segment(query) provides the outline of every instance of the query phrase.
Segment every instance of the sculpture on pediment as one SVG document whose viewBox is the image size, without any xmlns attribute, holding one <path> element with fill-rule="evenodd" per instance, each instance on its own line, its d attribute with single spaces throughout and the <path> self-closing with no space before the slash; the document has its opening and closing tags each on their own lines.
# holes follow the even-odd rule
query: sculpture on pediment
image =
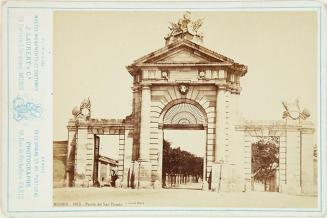
<svg viewBox="0 0 327 218">
<path fill-rule="evenodd" d="M 80 119 L 85 120 L 89 120 L 91 116 L 91 103 L 89 97 L 84 99 L 83 100 L 78 108 L 78 106 L 73 107 L 72 113 L 75 119 L 76 120 Z"/>
<path fill-rule="evenodd" d="M 178 25 L 183 32 L 184 32 L 188 31 L 189 27 L 190 22 L 191 24 L 190 14 L 191 16 L 190 12 L 186 12 L 183 16 L 183 18 L 179 19 L 178 24 Z"/>
<path fill-rule="evenodd" d="M 310 113 L 307 109 L 303 109 L 302 112 L 299 105 L 299 101 L 297 98 L 295 101 L 291 103 L 289 102 L 283 101 L 282 104 L 283 105 L 285 110 L 283 113 L 283 119 L 290 118 L 293 120 L 304 120 L 310 117 Z"/>
<path fill-rule="evenodd" d="M 198 31 L 200 27 L 201 27 L 203 23 L 202 19 L 198 19 L 193 21 L 191 19 L 191 13 L 187 11 L 183 16 L 177 23 L 171 23 L 171 25 L 169 28 L 171 31 L 169 35 L 170 36 L 174 36 L 179 34 L 188 32 L 202 39 L 203 37 L 202 33 L 199 33 Z"/>
</svg>

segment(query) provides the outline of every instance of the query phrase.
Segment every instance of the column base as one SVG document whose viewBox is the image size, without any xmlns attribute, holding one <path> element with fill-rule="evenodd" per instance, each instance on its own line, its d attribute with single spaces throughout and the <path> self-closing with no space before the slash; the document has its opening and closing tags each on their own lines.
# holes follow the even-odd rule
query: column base
<svg viewBox="0 0 327 218">
<path fill-rule="evenodd" d="M 245 179 L 244 184 L 244 188 L 243 192 L 251 192 L 252 190 L 252 188 L 251 179 L 247 179 L 249 178 Z"/>
<path fill-rule="evenodd" d="M 76 179 L 74 185 L 74 187 L 92 187 L 93 185 L 91 180 L 87 179 Z"/>
<path fill-rule="evenodd" d="M 280 192 L 289 194 L 296 195 L 301 194 L 301 186 L 293 185 L 289 185 L 285 184 L 281 187 L 280 185 L 281 190 Z"/>
<path fill-rule="evenodd" d="M 214 164 L 213 162 L 212 169 L 212 179 L 211 190 L 214 191 L 219 192 L 221 191 L 222 175 L 220 173 L 222 165 L 220 162 L 215 162 Z"/>
<path fill-rule="evenodd" d="M 315 184 L 314 184 L 310 186 L 304 185 L 306 186 L 302 186 L 302 192 L 304 195 L 311 196 L 317 196 L 317 188 Z"/>
<path fill-rule="evenodd" d="M 203 191 L 208 191 L 209 189 L 209 185 L 207 181 L 203 181 L 202 188 Z"/>
<path fill-rule="evenodd" d="M 136 188 L 141 189 L 147 189 L 152 188 L 151 175 L 151 163 L 148 161 L 143 160 L 139 160 L 137 164 L 138 164 L 137 178 L 136 183 Z"/>
<path fill-rule="evenodd" d="M 211 189 L 212 191 L 221 192 L 240 192 L 244 191 L 245 187 L 244 186 L 244 179 L 242 176 L 242 172 L 238 169 L 240 168 L 238 164 L 224 163 L 224 164 L 215 162 L 217 163 L 213 163 L 212 168 L 212 180 Z M 252 189 L 248 188 L 247 187 L 247 191 L 250 191 Z"/>
<path fill-rule="evenodd" d="M 158 180 L 156 180 L 153 185 L 153 189 L 162 189 L 162 183 Z"/>
</svg>

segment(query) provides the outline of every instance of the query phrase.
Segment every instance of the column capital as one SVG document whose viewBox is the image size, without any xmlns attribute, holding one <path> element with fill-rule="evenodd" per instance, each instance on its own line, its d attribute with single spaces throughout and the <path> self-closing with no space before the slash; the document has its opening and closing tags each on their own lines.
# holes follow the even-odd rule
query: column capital
<svg viewBox="0 0 327 218">
<path fill-rule="evenodd" d="M 142 87 L 141 85 L 142 90 L 150 90 L 150 84 L 142 84 Z"/>
<path fill-rule="evenodd" d="M 68 131 L 76 131 L 77 129 L 77 127 L 76 126 L 72 126 L 68 125 L 67 127 Z"/>
<path fill-rule="evenodd" d="M 83 130 L 84 128 L 84 130 L 89 128 L 88 124 L 84 123 L 82 123 L 78 125 L 77 129 L 79 130 Z"/>
<path fill-rule="evenodd" d="M 139 85 L 135 85 L 137 86 L 134 86 L 131 88 L 133 92 L 134 93 L 139 91 L 140 90 L 140 86 Z"/>
<path fill-rule="evenodd" d="M 241 91 L 241 88 L 239 83 L 232 83 L 231 86 L 231 93 L 234 94 L 238 94 L 239 95 Z"/>
<path fill-rule="evenodd" d="M 223 84 L 218 84 L 217 86 L 216 84 L 217 90 L 226 90 L 227 88 L 225 84 L 221 85 Z"/>
<path fill-rule="evenodd" d="M 141 90 L 146 89 L 150 89 L 151 88 L 151 84 L 149 83 L 145 83 L 143 82 L 139 84 L 139 89 L 143 89 Z"/>
</svg>

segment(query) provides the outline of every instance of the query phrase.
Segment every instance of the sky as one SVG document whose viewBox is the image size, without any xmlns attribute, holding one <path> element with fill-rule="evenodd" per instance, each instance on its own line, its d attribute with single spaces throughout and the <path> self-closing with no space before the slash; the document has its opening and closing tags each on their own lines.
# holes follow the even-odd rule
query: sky
<svg viewBox="0 0 327 218">
<path fill-rule="evenodd" d="M 204 157 L 205 152 L 206 140 L 206 134 L 205 130 L 164 130 L 164 139 L 171 143 L 171 147 L 174 148 L 180 147 L 181 149 L 182 150 L 190 152 L 195 155 L 199 157 Z"/>
<path fill-rule="evenodd" d="M 169 23 L 178 21 L 185 12 L 71 12 L 54 12 L 54 140 L 67 140 L 67 119 L 72 118 L 71 111 L 75 105 L 79 105 L 83 98 L 90 96 L 92 107 L 92 118 L 123 118 L 132 113 L 132 79 L 125 67 L 137 59 L 164 46 L 164 38 L 169 32 Z M 248 66 L 248 73 L 240 79 L 242 88 L 239 111 L 242 118 L 248 120 L 280 120 L 283 112 L 281 101 L 286 100 L 292 101 L 299 97 L 301 107 L 307 108 L 311 113 L 310 120 L 316 123 L 317 99 L 317 28 L 315 12 L 289 12 L 192 12 L 192 19 L 203 18 L 203 25 L 200 30 L 204 36 L 203 46 L 235 60 L 237 62 Z M 175 137 L 170 135 L 170 139 L 178 144 L 184 143 L 177 132 Z M 193 140 L 191 147 L 196 147 L 197 140 Z"/>
<path fill-rule="evenodd" d="M 99 135 L 100 139 L 99 154 L 102 156 L 109 157 L 115 160 L 118 160 L 119 152 L 119 136 L 117 135 Z"/>
</svg>

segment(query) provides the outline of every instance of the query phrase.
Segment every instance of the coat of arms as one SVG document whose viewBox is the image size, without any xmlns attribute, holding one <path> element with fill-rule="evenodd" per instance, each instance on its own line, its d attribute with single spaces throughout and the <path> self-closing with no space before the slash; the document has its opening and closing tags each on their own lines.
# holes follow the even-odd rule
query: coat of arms
<svg viewBox="0 0 327 218">
<path fill-rule="evenodd" d="M 187 93 L 189 89 L 189 87 L 185 84 L 181 84 L 179 87 L 179 89 L 180 93 L 184 95 L 187 94 Z"/>
<path fill-rule="evenodd" d="M 299 104 L 299 100 L 297 99 L 292 103 L 291 103 L 284 101 L 282 103 L 284 107 L 285 111 L 283 113 L 283 119 L 288 118 L 290 118 L 294 120 L 304 120 L 310 117 L 310 113 L 307 109 L 303 109 L 303 111 L 301 112 Z"/>
</svg>

